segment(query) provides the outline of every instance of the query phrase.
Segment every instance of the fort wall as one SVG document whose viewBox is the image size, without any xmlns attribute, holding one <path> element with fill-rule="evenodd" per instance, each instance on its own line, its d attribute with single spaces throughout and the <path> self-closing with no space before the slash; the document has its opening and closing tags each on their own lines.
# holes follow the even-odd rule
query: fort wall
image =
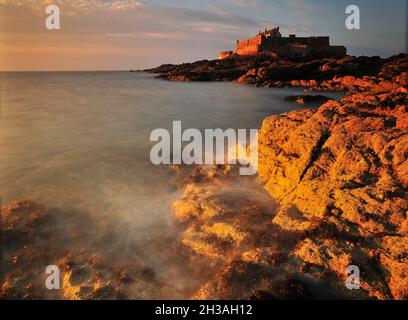
<svg viewBox="0 0 408 320">
<path fill-rule="evenodd" d="M 257 36 L 243 41 L 237 41 L 237 45 L 235 53 L 239 55 L 246 55 L 255 54 L 259 52 L 263 40 L 261 34 Z"/>
</svg>

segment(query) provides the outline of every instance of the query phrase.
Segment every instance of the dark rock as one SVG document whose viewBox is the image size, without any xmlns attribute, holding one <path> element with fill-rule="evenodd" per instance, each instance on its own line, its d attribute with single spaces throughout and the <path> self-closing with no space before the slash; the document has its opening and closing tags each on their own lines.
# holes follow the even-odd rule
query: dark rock
<svg viewBox="0 0 408 320">
<path fill-rule="evenodd" d="M 291 95 L 293 96 L 289 96 L 285 97 L 285 101 L 289 101 L 299 103 L 297 104 L 302 104 L 317 103 L 321 105 L 322 104 L 332 99 L 322 95 Z"/>
</svg>

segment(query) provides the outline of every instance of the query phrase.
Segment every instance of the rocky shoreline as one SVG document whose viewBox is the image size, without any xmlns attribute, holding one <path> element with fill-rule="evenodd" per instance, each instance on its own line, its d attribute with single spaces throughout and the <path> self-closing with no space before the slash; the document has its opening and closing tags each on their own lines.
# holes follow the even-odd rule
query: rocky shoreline
<svg viewBox="0 0 408 320">
<path fill-rule="evenodd" d="M 408 140 L 407 79 L 408 55 L 404 54 L 387 59 L 346 57 L 340 60 L 327 60 L 302 62 L 270 61 L 264 56 L 200 62 L 178 66 L 163 66 L 151 71 L 160 73 L 159 78 L 182 81 L 205 81 L 209 80 L 234 81 L 261 86 L 303 86 L 309 91 L 335 90 L 344 92 L 348 95 L 339 102 L 331 100 L 324 103 L 316 110 L 301 110 L 270 117 L 264 120 L 259 137 L 259 188 L 237 189 L 243 183 L 231 167 L 199 168 L 183 181 L 183 197 L 172 206 L 175 216 L 187 229 L 180 238 L 188 256 L 214 275 L 192 296 L 199 299 L 282 299 L 314 299 L 331 297 L 361 299 L 408 299 Z M 361 274 L 361 290 L 351 291 L 345 288 L 346 268 L 351 265 L 359 266 Z M 265 190 L 271 198 L 277 200 L 276 208 L 270 209 L 261 195 Z"/>
<path fill-rule="evenodd" d="M 299 86 L 308 91 L 342 91 L 348 95 L 339 102 L 318 97 L 294 97 L 301 102 L 309 100 L 323 104 L 316 110 L 305 109 L 269 117 L 263 121 L 259 137 L 259 170 L 257 180 L 239 177 L 235 169 L 228 166 L 185 168 L 177 168 L 182 197 L 173 204 L 174 215 L 180 226 L 179 252 L 189 263 L 189 272 L 194 272 L 202 281 L 191 295 L 192 299 L 315 299 L 338 298 L 367 299 L 408 299 L 408 132 L 407 81 L 408 55 L 402 54 L 388 59 L 361 57 L 304 61 L 285 61 L 269 55 L 241 57 L 179 65 L 166 65 L 147 71 L 159 73 L 159 78 L 177 81 L 230 81 L 267 87 Z M 80 235 L 66 227 L 56 232 L 53 223 L 60 214 L 30 202 L 17 202 L 2 207 L 0 223 L 1 257 L 0 299 L 113 299 L 165 297 L 164 292 L 174 292 L 174 288 L 168 288 L 134 251 L 123 261 L 114 261 L 103 252 L 90 252 L 78 239 L 95 241 L 87 229 Z M 55 294 L 43 290 L 43 265 L 57 264 L 63 271 L 62 291 Z M 346 268 L 349 264 L 359 266 L 361 273 L 361 290 L 349 290 L 345 288 Z M 115 235 L 108 233 L 100 242 L 110 243 Z M 79 217 L 73 214 L 70 219 L 77 221 Z"/>
<path fill-rule="evenodd" d="M 405 71 L 402 61 L 407 57 L 403 54 L 385 59 L 378 57 L 359 57 L 347 56 L 343 58 L 304 59 L 292 60 L 282 59 L 271 54 L 259 54 L 250 56 L 233 56 L 227 59 L 215 60 L 205 60 L 177 65 L 168 64 L 144 71 L 158 74 L 157 78 L 173 81 L 234 81 L 240 83 L 266 87 L 290 87 L 295 86 L 304 87 L 312 91 L 321 90 L 352 92 L 360 92 L 372 87 L 372 82 L 386 86 L 391 84 L 385 81 L 392 81 L 392 77 Z"/>
</svg>

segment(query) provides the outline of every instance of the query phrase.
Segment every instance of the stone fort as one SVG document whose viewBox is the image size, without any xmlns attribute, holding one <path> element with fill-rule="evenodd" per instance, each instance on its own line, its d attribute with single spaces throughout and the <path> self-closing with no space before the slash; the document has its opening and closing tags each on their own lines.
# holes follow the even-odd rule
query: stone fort
<svg viewBox="0 0 408 320">
<path fill-rule="evenodd" d="M 237 40 L 236 51 L 224 51 L 220 52 L 219 57 L 221 59 L 227 58 L 233 55 L 251 55 L 270 52 L 282 57 L 294 58 L 299 57 L 344 57 L 347 53 L 347 49 L 343 46 L 331 46 L 329 37 L 325 36 L 301 37 L 297 37 L 293 34 L 288 37 L 282 37 L 278 27 L 268 30 L 266 28 L 264 32 L 259 31 L 258 35 L 249 39 L 241 41 Z"/>
</svg>

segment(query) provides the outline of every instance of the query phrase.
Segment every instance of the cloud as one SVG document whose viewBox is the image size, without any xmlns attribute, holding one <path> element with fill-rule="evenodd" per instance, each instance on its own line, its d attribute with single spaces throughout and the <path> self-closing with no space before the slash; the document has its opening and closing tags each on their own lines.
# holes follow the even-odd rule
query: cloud
<svg viewBox="0 0 408 320">
<path fill-rule="evenodd" d="M 124 34 L 138 32 L 164 33 L 198 31 L 197 27 L 190 30 L 185 27 L 201 24 L 202 26 L 211 24 L 215 27 L 229 29 L 255 27 L 259 24 L 256 20 L 231 13 L 223 12 L 212 12 L 204 10 L 156 5 L 146 5 L 134 0 L 119 1 L 75 0 L 69 1 L 55 0 L 54 3 L 61 5 L 61 20 L 63 32 L 86 34 L 100 34 L 111 33 Z M 0 13 L 5 19 L 0 23 L 2 31 L 10 34 L 22 32 L 38 33 L 49 32 L 44 27 L 45 16 L 44 11 L 45 7 L 49 1 L 28 1 L 24 7 L 22 0 L 0 0 Z"/>
<path fill-rule="evenodd" d="M 44 23 L 46 18 L 45 8 L 51 1 L 10 0 L 0 0 L 0 36 L 2 40 L 0 46 L 0 70 L 13 68 L 22 69 L 33 69 L 29 66 L 35 61 L 35 68 L 51 69 L 48 64 L 53 68 L 59 64 L 65 67 L 68 55 L 72 61 L 77 61 L 78 69 L 86 69 L 92 55 L 106 55 L 107 61 L 100 66 L 107 69 L 152 66 L 164 62 L 180 62 L 184 59 L 191 62 L 196 59 L 216 57 L 219 51 L 233 46 L 236 39 L 244 37 L 258 30 L 260 23 L 256 20 L 232 12 L 180 7 L 148 3 L 132 0 L 120 1 L 74 0 L 70 1 L 54 0 L 52 2 L 60 6 L 61 14 L 61 30 L 47 30 Z"/>
<path fill-rule="evenodd" d="M 60 7 L 61 9 L 66 10 L 69 14 L 89 11 L 97 9 L 102 9 L 110 11 L 120 11 L 132 9 L 142 7 L 143 5 L 140 1 L 136 0 L 0 0 L 0 8 L 22 8 L 27 10 L 44 11 L 45 7 L 52 4 Z"/>
<path fill-rule="evenodd" d="M 243 8 L 253 8 L 257 7 L 257 4 L 255 0 L 229 0 L 229 4 L 230 3 L 233 5 Z"/>
<path fill-rule="evenodd" d="M 381 25 L 373 15 L 367 16 L 373 9 L 366 4 L 365 28 L 358 33 L 344 33 L 344 10 L 338 10 L 338 4 L 325 4 L 320 0 L 199 0 L 201 2 L 176 0 L 6 0 L 0 0 L 0 69 L 15 67 L 22 68 L 42 55 L 44 63 L 52 60 L 55 65 L 64 64 L 68 52 L 72 56 L 72 60 L 83 65 L 80 69 L 86 69 L 86 63 L 92 60 L 92 54 L 104 53 L 107 60 L 101 64 L 101 68 L 132 67 L 145 67 L 166 62 L 181 62 L 216 57 L 218 51 L 234 49 L 236 39 L 244 39 L 265 28 L 280 26 L 283 34 L 295 33 L 299 36 L 316 35 L 330 35 L 334 44 L 342 44 L 352 47 L 366 47 L 360 50 L 370 54 L 368 47 L 375 49 L 375 43 L 391 52 L 403 50 L 401 18 L 387 18 L 400 22 L 385 27 L 386 21 Z M 45 28 L 45 7 L 50 3 L 59 5 L 61 9 L 61 31 L 50 31 Z M 399 6 L 388 13 L 390 16 L 403 11 Z M 373 41 L 373 35 L 377 35 L 378 41 Z M 342 17 L 336 16 L 335 11 Z"/>
</svg>

